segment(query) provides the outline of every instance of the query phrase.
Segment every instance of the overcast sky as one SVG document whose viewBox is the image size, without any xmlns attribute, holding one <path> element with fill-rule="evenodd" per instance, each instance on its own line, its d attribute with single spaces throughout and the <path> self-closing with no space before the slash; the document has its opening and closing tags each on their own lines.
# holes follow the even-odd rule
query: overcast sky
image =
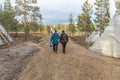
<svg viewBox="0 0 120 80">
<path fill-rule="evenodd" d="M 52 24 L 63 23 L 67 23 L 68 21 L 68 17 L 71 12 L 73 15 L 74 21 L 76 22 L 78 14 L 82 13 L 81 12 L 81 6 L 85 0 L 38 0 L 38 5 L 41 9 L 41 13 L 42 13 L 44 20 L 43 18 L 43 23 L 46 24 Z M 110 5 L 111 5 L 110 9 L 111 17 L 114 15 L 115 11 L 114 0 L 110 0 Z M 89 0 L 89 1 L 92 5 L 94 2 L 94 0 Z M 13 4 L 14 1 L 15 0 L 11 0 Z M 3 2 L 5 0 L 0 0 L 1 1 Z"/>
</svg>

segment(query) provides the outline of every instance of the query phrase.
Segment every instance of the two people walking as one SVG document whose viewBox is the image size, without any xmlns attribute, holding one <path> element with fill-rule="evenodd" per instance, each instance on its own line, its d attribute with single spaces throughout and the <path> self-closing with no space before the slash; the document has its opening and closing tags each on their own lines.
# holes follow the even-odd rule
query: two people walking
<svg viewBox="0 0 120 80">
<path fill-rule="evenodd" d="M 66 31 L 62 30 L 62 33 L 59 37 L 59 33 L 58 35 L 57 30 L 54 30 L 56 31 L 52 34 L 51 39 L 51 41 L 53 45 L 53 51 L 57 53 L 58 49 L 59 40 L 62 45 L 63 54 L 64 52 L 65 54 L 66 46 L 66 45 L 68 41 L 68 35 L 64 32 Z"/>
</svg>

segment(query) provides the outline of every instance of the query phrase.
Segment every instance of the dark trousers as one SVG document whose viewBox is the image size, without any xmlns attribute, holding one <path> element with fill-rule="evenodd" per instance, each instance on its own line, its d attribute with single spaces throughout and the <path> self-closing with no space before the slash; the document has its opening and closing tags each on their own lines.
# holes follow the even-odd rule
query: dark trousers
<svg viewBox="0 0 120 80">
<path fill-rule="evenodd" d="M 62 43 L 63 54 L 64 53 L 65 53 L 66 46 L 66 42 Z"/>
<path fill-rule="evenodd" d="M 53 49 L 56 53 L 58 49 L 58 44 L 53 44 Z"/>
</svg>

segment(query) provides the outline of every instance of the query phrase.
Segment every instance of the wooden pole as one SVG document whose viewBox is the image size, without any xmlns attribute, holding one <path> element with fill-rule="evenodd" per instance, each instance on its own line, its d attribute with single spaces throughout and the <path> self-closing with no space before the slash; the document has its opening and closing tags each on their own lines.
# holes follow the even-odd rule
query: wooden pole
<svg viewBox="0 0 120 80">
<path fill-rule="evenodd" d="M 9 44 L 11 44 L 9 42 L 4 36 L 1 30 L 0 31 L 0 35 L 3 39 L 3 40 Z"/>
</svg>

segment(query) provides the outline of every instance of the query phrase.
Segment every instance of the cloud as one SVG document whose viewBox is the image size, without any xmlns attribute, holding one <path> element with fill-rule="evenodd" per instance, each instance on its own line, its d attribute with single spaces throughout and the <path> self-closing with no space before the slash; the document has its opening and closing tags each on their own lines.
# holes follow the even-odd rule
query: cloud
<svg viewBox="0 0 120 80">
<path fill-rule="evenodd" d="M 70 13 L 72 13 L 74 18 L 74 21 L 77 16 L 81 11 L 80 7 L 81 7 L 82 2 L 83 4 L 83 0 L 38 0 L 38 5 L 40 6 L 41 10 L 41 11 L 43 15 L 44 20 L 43 20 L 45 24 L 51 24 L 64 23 L 68 22 L 68 17 Z"/>
</svg>

